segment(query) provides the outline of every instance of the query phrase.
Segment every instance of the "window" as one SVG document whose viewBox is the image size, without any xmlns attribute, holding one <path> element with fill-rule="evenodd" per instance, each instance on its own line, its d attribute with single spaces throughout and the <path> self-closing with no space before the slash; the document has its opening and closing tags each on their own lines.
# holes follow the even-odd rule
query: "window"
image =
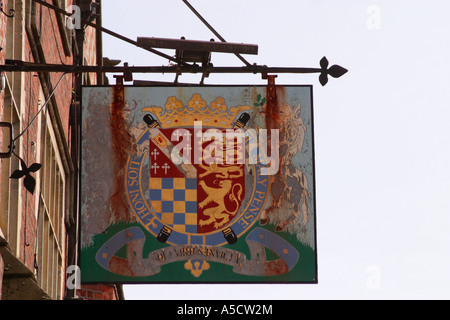
<svg viewBox="0 0 450 320">
<path fill-rule="evenodd" d="M 64 172 L 64 168 L 60 159 L 55 138 L 52 133 L 49 116 L 42 116 L 41 145 L 41 162 L 43 166 L 41 170 L 41 180 L 42 186 L 40 194 L 40 201 L 38 237 L 37 264 L 38 265 L 37 278 L 38 282 L 42 289 L 54 299 L 61 299 L 63 294 L 64 265 L 65 241 L 64 216 L 66 201 L 66 176 Z"/>
</svg>

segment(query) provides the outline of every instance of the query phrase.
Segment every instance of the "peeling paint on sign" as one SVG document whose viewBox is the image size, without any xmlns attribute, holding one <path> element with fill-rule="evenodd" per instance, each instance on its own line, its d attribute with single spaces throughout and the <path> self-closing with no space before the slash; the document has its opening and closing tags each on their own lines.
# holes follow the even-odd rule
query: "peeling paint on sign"
<svg viewBox="0 0 450 320">
<path fill-rule="evenodd" d="M 81 209 L 82 232 L 81 261 L 83 282 L 172 283 L 225 283 L 230 282 L 317 283 L 314 178 L 314 154 L 312 112 L 312 87 L 308 86 L 245 86 L 125 87 L 121 83 L 112 87 L 83 87 L 82 176 Z"/>
</svg>

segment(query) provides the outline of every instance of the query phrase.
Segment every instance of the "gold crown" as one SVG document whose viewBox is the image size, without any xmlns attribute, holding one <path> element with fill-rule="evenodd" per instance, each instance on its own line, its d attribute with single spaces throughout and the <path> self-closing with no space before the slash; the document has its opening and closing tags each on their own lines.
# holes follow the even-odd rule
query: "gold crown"
<svg viewBox="0 0 450 320">
<path fill-rule="evenodd" d="M 218 97 L 208 106 L 205 100 L 202 99 L 201 95 L 197 93 L 198 94 L 193 94 L 192 98 L 188 101 L 187 106 L 183 106 L 183 103 L 174 96 L 168 98 L 164 108 L 155 106 L 142 108 L 144 112 L 151 112 L 157 117 L 162 128 L 189 127 L 193 127 L 195 121 L 201 121 L 203 127 L 226 128 L 232 128 L 237 115 L 243 111 L 253 109 L 249 106 L 245 105 L 228 108 L 223 97 Z"/>
</svg>

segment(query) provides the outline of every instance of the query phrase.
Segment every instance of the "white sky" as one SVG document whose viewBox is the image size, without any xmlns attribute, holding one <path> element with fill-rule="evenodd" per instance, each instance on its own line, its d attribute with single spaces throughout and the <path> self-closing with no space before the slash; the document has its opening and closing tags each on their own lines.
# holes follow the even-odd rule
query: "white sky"
<svg viewBox="0 0 450 320">
<path fill-rule="evenodd" d="M 234 299 L 297 299 L 450 299 L 450 198 L 449 115 L 450 37 L 449 0 L 340 0 L 244 0 L 211 1 L 191 0 L 190 2 L 228 42 L 259 44 L 259 55 L 244 57 L 250 62 L 271 66 L 318 67 L 321 57 L 326 56 L 331 63 L 346 67 L 350 71 L 340 79 L 331 78 L 327 86 L 323 87 L 318 83 L 318 75 L 295 75 L 279 74 L 277 84 L 314 84 L 318 261 L 318 285 L 124 285 L 125 299 Z M 141 36 L 208 40 L 215 37 L 181 0 L 134 1 L 104 0 L 103 26 L 135 40 Z M 167 60 L 106 35 L 104 39 L 104 55 L 137 66 L 168 65 Z M 206 79 L 205 84 L 265 84 L 259 75 L 213 75 Z M 242 66 L 242 62 L 233 55 L 213 55 L 214 66 Z M 135 74 L 134 79 L 174 81 L 174 75 Z M 201 74 L 180 76 L 180 82 L 199 83 Z"/>
</svg>

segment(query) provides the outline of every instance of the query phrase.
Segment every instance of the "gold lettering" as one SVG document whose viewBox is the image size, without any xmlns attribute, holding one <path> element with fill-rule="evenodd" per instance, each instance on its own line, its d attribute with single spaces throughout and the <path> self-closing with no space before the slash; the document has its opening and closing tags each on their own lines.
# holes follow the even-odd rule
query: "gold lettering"
<svg viewBox="0 0 450 320">
<path fill-rule="evenodd" d="M 240 221 L 239 219 L 239 223 L 243 226 L 241 227 L 246 228 L 249 224 L 250 223 L 246 221 L 244 216 Z"/>
<path fill-rule="evenodd" d="M 258 180 L 257 182 L 258 184 L 262 184 L 263 186 L 267 186 L 268 179 L 267 176 L 265 176 L 266 178 L 261 179 L 263 180 Z M 261 173 L 261 169 L 258 169 L 258 173 L 260 174 Z M 261 175 L 258 177 L 262 177 Z"/>
<path fill-rule="evenodd" d="M 144 209 L 136 213 L 141 217 L 139 218 L 143 219 L 147 217 L 147 216 L 151 214 L 147 209 L 148 208 L 144 208 Z M 140 216 L 140 215 L 144 213 L 145 212 L 146 212 L 145 215 Z M 154 220 L 154 219 L 155 218 L 151 219 Z"/>
<path fill-rule="evenodd" d="M 252 204 L 259 205 L 261 203 L 263 203 L 263 200 L 257 198 L 253 198 Z"/>
<path fill-rule="evenodd" d="M 134 194 L 136 195 L 132 195 L 132 199 L 131 200 L 133 204 L 136 202 L 139 197 L 139 193 Z"/>
<path fill-rule="evenodd" d="M 211 256 L 215 256 L 216 252 L 217 251 L 213 248 L 208 248 L 208 258 L 211 254 Z"/>
<path fill-rule="evenodd" d="M 235 259 L 235 263 L 238 264 L 239 264 L 239 261 L 241 257 L 241 253 L 239 252 L 238 251 L 236 258 Z"/>
<path fill-rule="evenodd" d="M 136 179 L 139 177 L 139 174 L 137 170 L 129 170 L 127 175 L 129 179 L 135 180 Z"/>
<path fill-rule="evenodd" d="M 166 260 L 164 250 L 163 248 L 157 255 L 156 258 L 159 262 L 164 262 Z"/>
<path fill-rule="evenodd" d="M 138 211 L 138 213 L 142 213 L 146 208 L 144 202 L 141 200 L 140 200 L 135 203 L 134 204 L 135 209 L 139 210 Z"/>
<path fill-rule="evenodd" d="M 154 222 L 154 219 L 157 217 L 153 216 L 150 220 L 146 225 L 145 225 L 148 229 L 150 225 L 154 228 L 157 228 L 157 226 Z"/>
<path fill-rule="evenodd" d="M 129 187 L 138 186 L 138 181 L 137 179 L 133 179 L 128 181 L 128 185 Z"/>
<path fill-rule="evenodd" d="M 265 193 L 260 191 L 256 191 L 256 195 L 257 195 L 259 199 L 264 199 L 265 197 Z"/>
<path fill-rule="evenodd" d="M 129 163 L 137 166 L 138 169 L 141 163 L 133 161 L 129 161 L 131 162 Z"/>
</svg>

